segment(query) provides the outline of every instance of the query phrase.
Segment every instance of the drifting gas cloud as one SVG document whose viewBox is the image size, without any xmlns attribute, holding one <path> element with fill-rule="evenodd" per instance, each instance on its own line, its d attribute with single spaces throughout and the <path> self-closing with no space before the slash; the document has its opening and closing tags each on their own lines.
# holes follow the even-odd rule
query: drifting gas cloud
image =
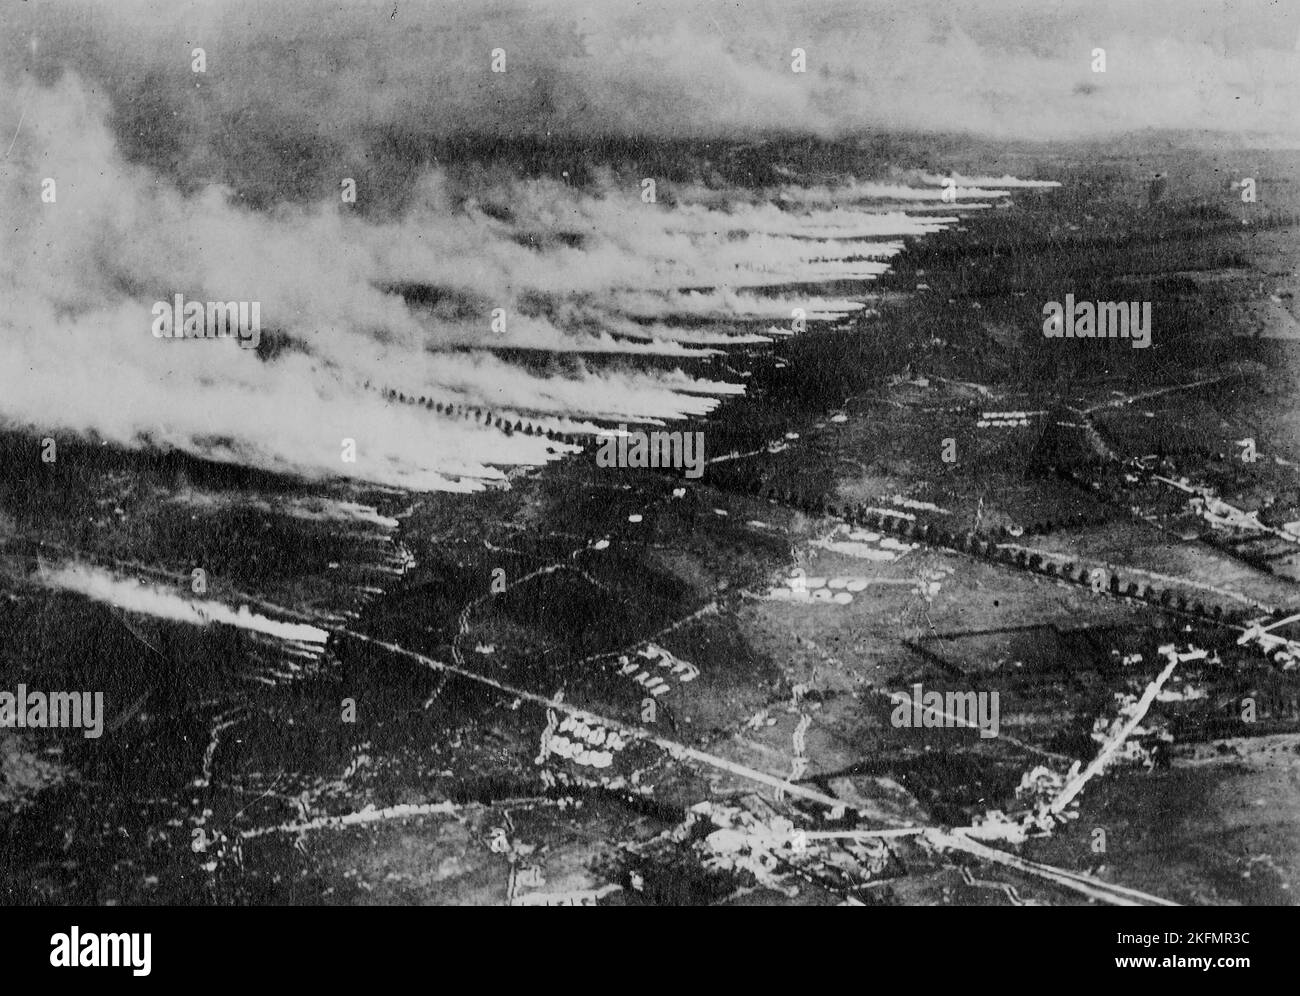
<svg viewBox="0 0 1300 996">
<path fill-rule="evenodd" d="M 328 631 L 307 624 L 283 622 L 252 612 L 245 605 L 236 610 L 218 601 L 182 598 L 174 592 L 143 584 L 134 579 L 121 578 L 101 568 L 83 564 L 69 563 L 56 568 L 42 568 L 36 575 L 37 582 L 52 589 L 72 592 L 137 613 L 178 622 L 201 626 L 218 623 L 296 643 L 324 644 L 329 636 Z"/>
<path fill-rule="evenodd" d="M 708 375 L 716 351 L 764 340 L 765 327 L 801 310 L 808 320 L 832 320 L 863 309 L 863 299 L 791 293 L 791 285 L 878 278 L 902 242 L 954 224 L 959 207 L 1024 185 L 1013 178 L 959 178 L 949 213 L 933 176 L 806 183 L 776 173 L 739 187 L 720 178 L 705 154 L 661 161 L 659 197 L 646 200 L 636 150 L 655 140 L 758 138 L 791 131 L 836 136 L 879 127 L 1096 132 L 1102 123 L 1288 128 L 1297 55 L 1255 39 L 1164 27 L 1111 6 L 1081 17 L 1027 18 L 1016 4 L 922 6 L 905 14 L 873 2 L 791 9 L 769 2 L 717 10 L 694 4 L 398 3 L 174 3 L 33 3 L 13 12 L 0 49 L 0 135 L 11 138 L 0 168 L 7 223 L 0 230 L 0 368 L 13 372 L 0 395 L 0 420 L 45 431 L 93 432 L 123 447 L 161 447 L 308 477 L 345 476 L 411 489 L 473 490 L 504 481 L 506 467 L 541 465 L 572 448 L 508 426 L 522 423 L 593 433 L 605 422 L 658 422 L 706 414 L 741 387 Z M 159 341 L 149 334 L 150 305 L 180 292 L 190 300 L 259 301 L 264 345 L 254 353 L 224 341 Z M 1106 84 L 1075 92 L 1093 45 L 1109 45 Z M 1234 98 L 1247 66 L 1262 80 L 1248 105 Z M 684 364 L 673 372 L 635 360 L 651 354 Z M 790 71 L 794 47 L 807 52 L 808 73 Z M 1154 57 L 1134 45 L 1154 35 L 1164 38 Z M 345 177 L 358 186 L 354 205 L 339 198 Z M 490 71 L 491 52 L 500 49 L 506 72 Z M 205 72 L 194 72 L 194 49 L 203 48 Z M 42 200 L 47 177 L 58 197 Z"/>
</svg>

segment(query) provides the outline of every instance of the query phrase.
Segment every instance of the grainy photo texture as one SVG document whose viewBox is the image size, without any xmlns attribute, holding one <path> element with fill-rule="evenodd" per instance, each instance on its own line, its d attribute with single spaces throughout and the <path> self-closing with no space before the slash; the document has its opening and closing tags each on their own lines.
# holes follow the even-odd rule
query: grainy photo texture
<svg viewBox="0 0 1300 996">
<path fill-rule="evenodd" d="M 1300 872 L 1300 7 L 1258 0 L 919 0 L 577 0 L 30 1 L 4 4 L 0 47 L 0 903 L 12 906 L 1293 905 Z M 150 954 L 72 920 L 49 941 L 52 966 L 147 966 Z M 1139 934 L 1118 934 L 1134 956 L 1156 954 Z"/>
</svg>

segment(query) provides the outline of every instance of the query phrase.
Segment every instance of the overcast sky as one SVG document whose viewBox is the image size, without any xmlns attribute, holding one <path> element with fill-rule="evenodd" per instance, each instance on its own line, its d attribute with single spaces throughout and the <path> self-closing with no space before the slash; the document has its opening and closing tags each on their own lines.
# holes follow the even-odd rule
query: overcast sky
<svg viewBox="0 0 1300 996">
<path fill-rule="evenodd" d="M 734 135 L 773 130 L 835 135 L 867 128 L 966 130 L 993 136 L 1052 138 L 1156 127 L 1295 132 L 1300 93 L 1300 6 L 1294 3 L 1173 0 L 997 0 L 782 2 L 626 2 L 622 0 L 558 0 L 554 3 L 410 0 L 241 3 L 226 0 L 82 3 L 31 1 L 7 9 L 3 65 L 9 76 L 33 71 L 42 81 L 68 69 L 109 95 L 139 140 L 181 143 L 162 126 L 235 146 L 248 134 L 335 148 L 366 141 L 387 126 L 413 133 L 471 130 L 504 134 Z M 197 45 L 207 51 L 207 74 L 191 73 L 190 50 Z M 507 72 L 490 73 L 490 52 L 505 48 Z M 792 72 L 792 49 L 806 51 L 807 73 Z M 1092 72 L 1093 48 L 1106 50 L 1106 72 Z"/>
</svg>

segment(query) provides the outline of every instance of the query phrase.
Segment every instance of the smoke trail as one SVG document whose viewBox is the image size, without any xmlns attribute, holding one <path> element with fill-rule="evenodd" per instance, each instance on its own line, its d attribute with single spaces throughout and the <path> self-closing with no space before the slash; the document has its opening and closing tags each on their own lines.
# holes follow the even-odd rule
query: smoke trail
<svg viewBox="0 0 1300 996">
<path fill-rule="evenodd" d="M 145 585 L 133 579 L 121 579 L 102 569 L 85 565 L 70 564 L 55 568 L 40 568 L 36 577 L 39 582 L 53 589 L 73 592 L 129 611 L 167 620 L 201 626 L 218 623 L 288 641 L 324 644 L 330 635 L 327 631 L 305 624 L 285 623 L 250 612 L 246 605 L 236 610 L 213 600 L 188 600 L 168 591 Z"/>
<path fill-rule="evenodd" d="M 151 183 L 148 173 L 120 161 L 104 123 L 104 108 L 70 76 L 54 86 L 27 92 L 28 130 L 0 177 L 4 196 L 15 204 L 15 223 L 0 233 L 0 276 L 10 305 L 0 317 L 0 364 L 28 373 L 0 394 L 0 415 L 17 424 L 97 433 L 122 445 L 176 447 L 208 457 L 312 476 L 337 474 L 413 488 L 467 490 L 504 478 L 499 465 L 537 465 L 556 456 L 544 440 L 504 436 L 494 430 L 429 419 L 416 411 L 395 409 L 363 385 L 393 371 L 423 370 L 429 394 L 445 388 L 501 409 L 554 411 L 557 392 L 540 388 L 546 381 L 486 360 L 433 362 L 433 350 L 457 347 L 465 341 L 411 308 L 399 295 L 384 292 L 383 258 L 367 253 L 367 242 L 382 238 L 385 228 L 325 211 L 292 208 L 275 214 L 240 211 L 213 187 L 191 197 Z M 229 341 L 165 341 L 150 334 L 150 306 L 178 291 L 195 300 L 258 300 L 281 352 L 268 360 Z M 653 373 L 618 375 L 581 372 L 572 380 L 590 382 L 593 398 L 570 405 L 567 414 L 676 416 L 701 410 L 695 401 L 684 402 Z M 642 344 L 619 345 L 608 337 L 568 340 L 542 320 L 523 320 L 520 333 L 497 344 L 547 348 L 646 351 Z M 47 206 L 24 188 L 52 162 L 58 165 L 58 201 Z M 15 124 L 20 112 L 7 101 L 0 119 Z M 457 382 L 456 374 L 484 377 L 477 386 Z M 345 440 L 355 442 L 355 461 L 345 462 Z M 656 346 L 654 352 L 682 352 L 674 346 Z"/>
<path fill-rule="evenodd" d="M 584 7 L 580 17 L 528 3 L 468 4 L 450 11 L 406 4 L 399 26 L 390 10 L 249 6 L 237 1 L 170 7 L 130 0 L 116 7 L 27 5 L 0 44 L 0 133 L 13 136 L 0 168 L 0 194 L 14 210 L 0 234 L 0 364 L 26 374 L 0 394 L 0 419 L 21 427 L 92 434 L 122 446 L 170 449 L 307 477 L 344 476 L 401 488 L 469 491 L 504 482 L 509 466 L 539 466 L 569 450 L 541 436 L 509 430 L 527 419 L 572 426 L 699 417 L 741 386 L 692 377 L 690 362 L 767 338 L 748 322 L 830 321 L 864 309 L 864 301 L 789 294 L 791 285 L 878 278 L 906 236 L 925 236 L 957 222 L 954 215 L 897 211 L 941 197 L 923 174 L 801 188 L 790 171 L 772 188 L 720 185 L 704 157 L 686 157 L 674 177 L 663 176 L 663 200 L 644 199 L 640 170 L 610 155 L 560 174 L 537 163 L 547 136 L 733 136 L 799 120 L 830 132 L 863 124 L 841 117 L 843 28 L 860 16 L 843 4 L 798 27 L 785 12 L 759 3 L 744 20 L 724 13 L 730 33 L 698 30 L 693 9 Z M 256 352 L 227 341 L 158 340 L 151 332 L 152 307 L 179 294 L 189 301 L 256 302 L 264 326 Z M 829 70 L 801 79 L 742 44 L 788 32 L 805 32 Z M 677 357 L 684 367 L 671 373 L 627 366 L 633 357 Z M 963 181 L 957 198 L 999 196 L 1001 188 Z M 493 75 L 484 55 L 502 48 L 513 69 Z M 514 136 L 484 155 L 474 136 Z M 339 197 L 340 178 L 360 190 L 355 206 Z M 57 183 L 57 198 L 42 199 L 44 177 Z M 193 48 L 205 50 L 204 72 L 193 71 Z M 742 289 L 786 288 L 776 297 Z"/>
</svg>

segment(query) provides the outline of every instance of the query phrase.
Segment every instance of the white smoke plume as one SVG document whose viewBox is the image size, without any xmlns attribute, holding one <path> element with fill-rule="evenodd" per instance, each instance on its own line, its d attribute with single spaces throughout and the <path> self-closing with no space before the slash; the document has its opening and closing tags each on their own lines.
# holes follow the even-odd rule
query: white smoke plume
<svg viewBox="0 0 1300 996">
<path fill-rule="evenodd" d="M 328 631 L 306 624 L 282 622 L 250 611 L 246 605 L 234 610 L 222 602 L 182 598 L 174 592 L 142 583 L 132 578 L 121 578 L 101 568 L 73 563 L 54 568 L 42 567 L 35 576 L 38 582 L 52 589 L 72 592 L 128 611 L 166 620 L 200 626 L 216 623 L 231 626 L 283 640 L 322 645 L 328 638 Z"/>
<path fill-rule="evenodd" d="M 681 2 L 545 4 L 526 0 L 323 4 L 125 0 L 112 4 L 30 2 L 11 12 L 0 46 L 0 193 L 9 210 L 0 232 L 0 369 L 0 421 L 27 429 L 95 434 L 122 447 L 162 447 L 307 477 L 346 476 L 399 488 L 469 490 L 504 482 L 508 467 L 541 465 L 572 447 L 505 427 L 531 417 L 569 426 L 702 416 L 742 387 L 692 376 L 690 362 L 767 337 L 753 323 L 783 323 L 798 309 L 811 321 L 831 321 L 864 309 L 868 287 L 903 243 L 955 224 L 961 212 L 1039 182 L 953 174 L 958 204 L 939 204 L 941 177 L 918 171 L 805 183 L 779 170 L 739 187 L 703 151 L 655 153 L 655 142 L 760 140 L 782 135 L 850 136 L 880 128 L 965 130 L 1035 137 L 1099 134 L 1118 126 L 1293 130 L 1298 55 L 1275 40 L 1296 35 L 1296 18 L 1260 1 L 1237 4 L 1252 26 L 1227 28 L 1220 12 L 1161 17 L 1114 2 L 1064 2 L 1037 14 L 1010 0 L 909 6 L 840 0 L 796 8 L 770 1 L 717 9 Z M 161 341 L 150 334 L 150 305 L 181 293 L 189 300 L 259 302 L 264 348 L 243 351 L 231 341 Z M 633 148 L 662 159 L 661 198 L 647 201 Z M 865 291 L 851 299 L 792 293 L 792 286 L 857 280 Z M 684 368 L 669 375 L 639 357 L 679 359 Z M 1107 49 L 1106 74 L 1087 68 L 1094 47 Z M 356 180 L 357 204 L 340 202 L 342 178 Z M 792 72 L 793 49 L 806 55 L 807 73 Z M 57 200 L 41 200 L 47 177 L 57 183 Z M 204 72 L 193 72 L 194 49 L 204 49 Z M 499 49 L 506 72 L 490 70 Z"/>
</svg>

